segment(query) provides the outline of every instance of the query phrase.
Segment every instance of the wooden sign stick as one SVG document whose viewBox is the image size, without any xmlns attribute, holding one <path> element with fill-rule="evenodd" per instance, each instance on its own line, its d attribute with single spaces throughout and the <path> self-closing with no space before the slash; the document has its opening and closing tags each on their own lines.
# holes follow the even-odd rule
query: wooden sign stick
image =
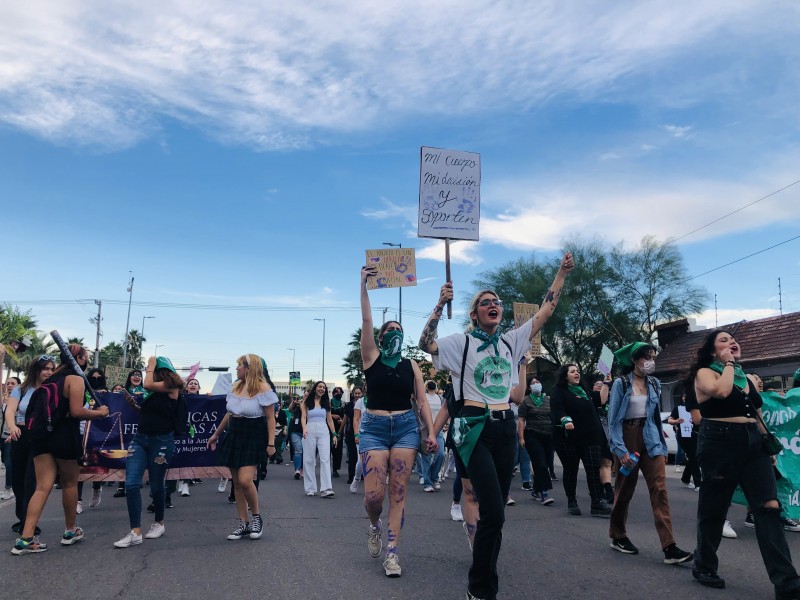
<svg viewBox="0 0 800 600">
<path fill-rule="evenodd" d="M 445 258 L 446 278 L 446 282 L 451 282 L 450 255 L 450 239 L 445 237 Z M 452 320 L 452 301 L 447 303 L 447 318 Z"/>
</svg>

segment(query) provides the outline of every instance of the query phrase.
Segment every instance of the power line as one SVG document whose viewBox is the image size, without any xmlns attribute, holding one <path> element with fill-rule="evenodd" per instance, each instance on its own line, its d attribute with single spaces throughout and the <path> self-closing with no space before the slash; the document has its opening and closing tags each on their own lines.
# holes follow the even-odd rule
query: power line
<svg viewBox="0 0 800 600">
<path fill-rule="evenodd" d="M 796 180 L 782 188 L 764 196 L 750 203 L 705 224 L 677 238 L 670 240 L 674 243 L 699 231 L 724 219 L 743 210 L 794 186 L 800 183 L 800 180 Z"/>
<path fill-rule="evenodd" d="M 752 257 L 783 245 L 798 239 L 800 239 L 800 235 L 794 237 L 755 252 L 745 256 L 709 270 L 705 272 L 684 280 L 684 283 L 690 281 L 721 269 Z"/>
</svg>

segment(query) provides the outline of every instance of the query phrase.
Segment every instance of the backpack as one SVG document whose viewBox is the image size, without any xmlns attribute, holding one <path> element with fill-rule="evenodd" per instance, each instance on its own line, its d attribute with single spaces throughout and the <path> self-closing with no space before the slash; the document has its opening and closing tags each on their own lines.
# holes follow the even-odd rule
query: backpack
<svg viewBox="0 0 800 600">
<path fill-rule="evenodd" d="M 33 441 L 41 440 L 48 436 L 57 426 L 69 416 L 69 399 L 63 394 L 64 388 L 64 378 L 53 381 L 47 381 L 33 392 L 26 411 L 25 420 L 28 433 Z"/>
</svg>

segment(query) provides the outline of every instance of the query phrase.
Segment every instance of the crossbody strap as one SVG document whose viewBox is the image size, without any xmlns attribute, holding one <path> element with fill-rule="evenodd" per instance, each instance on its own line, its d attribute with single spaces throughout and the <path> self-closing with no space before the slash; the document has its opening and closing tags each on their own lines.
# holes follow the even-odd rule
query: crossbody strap
<svg viewBox="0 0 800 600">
<path fill-rule="evenodd" d="M 464 384 L 465 370 L 469 345 L 469 335 L 465 333 L 465 344 L 462 357 L 461 369 L 460 386 L 460 401 L 463 405 L 464 399 Z"/>
</svg>

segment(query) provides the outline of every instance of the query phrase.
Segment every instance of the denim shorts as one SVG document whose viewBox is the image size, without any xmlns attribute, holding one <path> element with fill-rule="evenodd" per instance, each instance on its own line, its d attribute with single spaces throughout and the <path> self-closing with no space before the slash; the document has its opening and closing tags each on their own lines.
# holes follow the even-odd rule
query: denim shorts
<svg viewBox="0 0 800 600">
<path fill-rule="evenodd" d="M 393 448 L 400 448 L 419 449 L 420 437 L 415 414 L 412 409 L 395 415 L 377 415 L 365 411 L 362 415 L 360 426 L 360 435 L 359 452 L 364 452 L 376 450 L 389 450 Z"/>
</svg>

